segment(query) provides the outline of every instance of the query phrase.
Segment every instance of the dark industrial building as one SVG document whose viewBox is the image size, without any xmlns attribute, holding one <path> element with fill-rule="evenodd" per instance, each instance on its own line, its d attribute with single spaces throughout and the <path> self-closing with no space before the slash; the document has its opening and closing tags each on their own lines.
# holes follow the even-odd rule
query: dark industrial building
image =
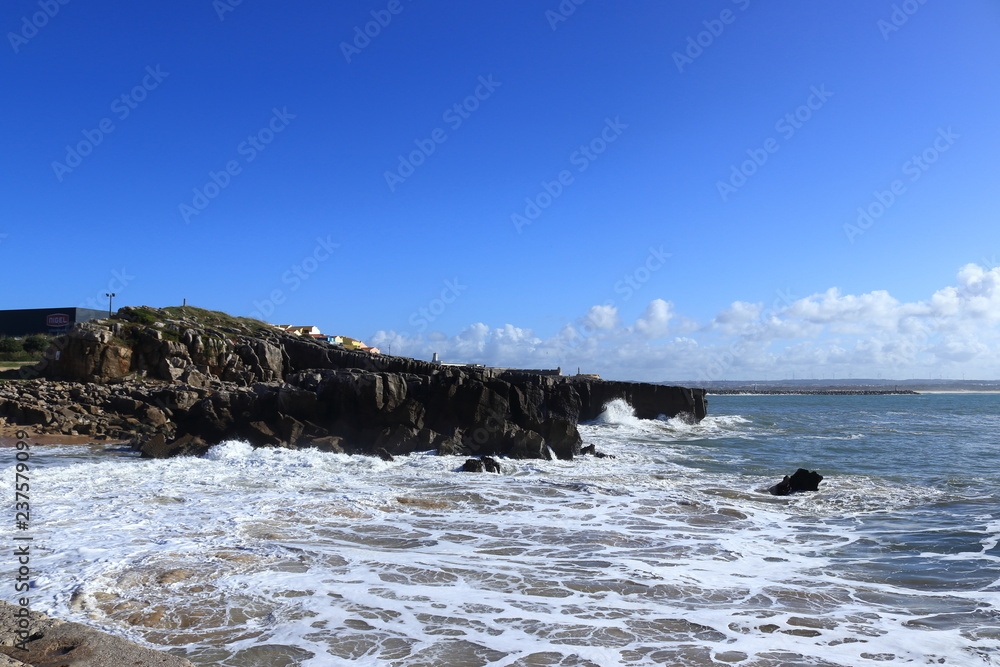
<svg viewBox="0 0 1000 667">
<path fill-rule="evenodd" d="M 71 308 L 25 309 L 17 310 L 0 310 L 0 336 L 17 337 L 35 334 L 46 334 L 57 335 L 65 332 L 76 323 L 89 321 L 108 317 L 108 311 L 73 307 Z"/>
</svg>

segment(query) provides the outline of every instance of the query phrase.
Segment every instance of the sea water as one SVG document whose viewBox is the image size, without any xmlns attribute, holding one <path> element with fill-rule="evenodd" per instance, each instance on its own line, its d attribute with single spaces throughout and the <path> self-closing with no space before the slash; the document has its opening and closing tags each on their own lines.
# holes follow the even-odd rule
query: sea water
<svg viewBox="0 0 1000 667">
<path fill-rule="evenodd" d="M 745 666 L 1000 665 L 1000 463 L 1000 395 L 926 395 L 914 396 L 710 396 L 710 416 L 695 426 L 679 420 L 638 420 L 621 400 L 610 404 L 597 422 L 580 426 L 583 439 L 610 457 L 583 456 L 573 461 L 502 460 L 503 475 L 458 473 L 464 458 L 417 454 L 390 461 L 307 450 L 257 449 L 236 441 L 220 444 L 203 457 L 150 461 L 108 446 L 36 446 L 32 456 L 33 608 L 183 654 L 196 664 L 241 667 L 292 665 L 563 665 L 737 665 Z M 773 498 L 764 490 L 801 466 L 825 475 L 818 492 Z M 13 479 L 13 467 L 4 461 L 4 479 Z"/>
</svg>

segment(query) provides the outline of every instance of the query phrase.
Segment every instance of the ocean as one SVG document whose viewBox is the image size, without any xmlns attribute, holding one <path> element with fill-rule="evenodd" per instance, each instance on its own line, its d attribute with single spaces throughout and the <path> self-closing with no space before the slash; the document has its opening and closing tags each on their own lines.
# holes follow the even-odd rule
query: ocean
<svg viewBox="0 0 1000 667">
<path fill-rule="evenodd" d="M 185 654 L 194 664 L 245 667 L 356 665 L 498 666 L 733 665 L 748 667 L 902 665 L 1000 665 L 1000 394 L 927 394 L 916 396 L 710 396 L 708 418 L 694 426 L 679 420 L 637 420 L 624 402 L 611 403 L 597 422 L 580 426 L 584 442 L 615 458 L 581 457 L 574 461 L 502 460 L 503 475 L 458 473 L 464 458 L 418 454 L 389 461 L 306 450 L 254 449 L 240 442 L 223 443 L 201 458 L 146 460 L 107 445 L 35 446 L 32 453 L 33 608 Z M 776 498 L 763 491 L 801 466 L 825 475 L 818 492 Z M 13 480 L 13 452 L 3 464 L 5 480 Z M 4 483 L 4 498 L 13 509 L 12 484 Z M 10 585 L 3 599 L 17 601 Z"/>
</svg>

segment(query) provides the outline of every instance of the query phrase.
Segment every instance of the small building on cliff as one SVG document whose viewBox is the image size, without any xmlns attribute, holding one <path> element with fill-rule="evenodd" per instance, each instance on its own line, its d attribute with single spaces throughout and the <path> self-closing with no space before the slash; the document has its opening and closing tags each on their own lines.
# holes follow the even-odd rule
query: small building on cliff
<svg viewBox="0 0 1000 667">
<path fill-rule="evenodd" d="M 108 311 L 71 307 L 69 308 L 56 308 L 0 310 L 0 336 L 18 337 L 36 334 L 58 335 L 67 332 L 74 324 L 108 317 Z"/>
</svg>

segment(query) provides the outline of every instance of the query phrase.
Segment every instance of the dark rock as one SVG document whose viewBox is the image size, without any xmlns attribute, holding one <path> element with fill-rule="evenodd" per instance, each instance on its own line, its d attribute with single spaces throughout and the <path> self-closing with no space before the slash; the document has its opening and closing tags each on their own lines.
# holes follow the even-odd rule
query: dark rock
<svg viewBox="0 0 1000 667">
<path fill-rule="evenodd" d="M 607 458 L 614 459 L 615 456 L 603 453 L 596 450 L 596 445 L 591 444 L 582 448 L 579 452 L 583 455 L 591 455 L 597 458 Z"/>
<path fill-rule="evenodd" d="M 481 459 L 469 458 L 464 463 L 462 467 L 462 472 L 479 473 L 484 472 L 485 467 L 483 462 Z"/>
<path fill-rule="evenodd" d="M 280 437 L 276 434 L 266 422 L 262 421 L 253 421 L 248 423 L 243 435 L 244 439 L 252 445 L 270 447 L 278 446 L 282 441 Z"/>
<path fill-rule="evenodd" d="M 378 457 L 385 461 L 390 462 L 394 461 L 393 455 L 383 448 L 378 448 L 372 453 Z"/>
<path fill-rule="evenodd" d="M 462 470 L 464 472 L 480 473 L 485 472 L 500 474 L 502 470 L 499 464 L 494 458 L 488 456 L 484 456 L 478 459 L 474 458 L 469 458 L 463 463 Z"/>
<path fill-rule="evenodd" d="M 315 439 L 305 444 L 307 445 L 328 453 L 345 453 L 341 443 L 343 439 L 335 436 L 323 436 Z"/>
<path fill-rule="evenodd" d="M 293 417 L 286 415 L 279 415 L 278 420 L 278 424 L 279 434 L 282 442 L 292 445 L 296 444 L 299 440 L 305 428 L 304 424 Z"/>
<path fill-rule="evenodd" d="M 784 496 L 801 491 L 817 491 L 819 483 L 823 480 L 823 476 L 814 471 L 809 471 L 800 467 L 792 476 L 785 475 L 782 481 L 768 488 L 768 492 L 776 496 Z"/>
<path fill-rule="evenodd" d="M 195 435 L 186 434 L 168 443 L 163 433 L 156 433 L 138 448 L 143 458 L 151 458 L 160 459 L 183 455 L 194 456 L 203 456 L 211 446 Z"/>
<path fill-rule="evenodd" d="M 143 416 L 146 423 L 156 427 L 167 425 L 167 417 L 163 411 L 163 410 L 153 406 L 147 406 L 143 412 Z"/>
</svg>

